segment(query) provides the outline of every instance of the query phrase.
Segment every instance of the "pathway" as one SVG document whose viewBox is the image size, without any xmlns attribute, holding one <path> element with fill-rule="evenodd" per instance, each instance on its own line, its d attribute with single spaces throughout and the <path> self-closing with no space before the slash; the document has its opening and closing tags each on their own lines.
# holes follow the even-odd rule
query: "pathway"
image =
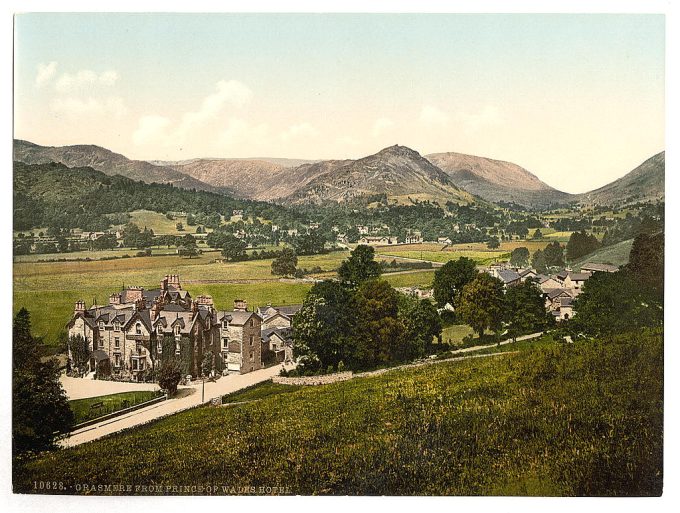
<svg viewBox="0 0 680 513">
<path fill-rule="evenodd" d="M 60 442 L 61 447 L 70 447 L 94 440 L 128 428 L 140 425 L 200 405 L 202 394 L 202 383 L 180 388 L 176 397 L 136 411 L 83 428 L 72 433 Z M 228 394 L 270 379 L 281 371 L 281 365 L 276 365 L 272 367 L 244 374 L 236 374 L 222 377 L 215 382 L 205 382 L 205 398 L 203 402 L 207 403 L 213 398 Z M 112 385 L 121 383 L 102 381 L 103 384 Z M 98 394 L 116 393 L 108 389 Z M 140 391 L 146 388 L 135 388 Z M 294 366 L 286 366 L 290 370 Z M 146 385 L 153 386 L 157 389 L 157 385 Z"/>
<path fill-rule="evenodd" d="M 491 344 L 474 346 L 462 349 L 454 350 L 450 352 L 453 354 L 460 354 L 477 351 L 478 350 L 505 345 L 513 342 L 512 338 L 502 341 L 498 344 Z M 542 332 L 537 332 L 535 333 L 517 337 L 516 341 L 528 340 L 539 337 L 544 334 Z"/>
</svg>

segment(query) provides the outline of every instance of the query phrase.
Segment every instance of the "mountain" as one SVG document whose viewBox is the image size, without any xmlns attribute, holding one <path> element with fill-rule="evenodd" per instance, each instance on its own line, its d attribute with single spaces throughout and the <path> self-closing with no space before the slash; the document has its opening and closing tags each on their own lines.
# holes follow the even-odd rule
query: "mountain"
<svg viewBox="0 0 680 513">
<path fill-rule="evenodd" d="M 642 201 L 665 199 L 665 150 L 647 160 L 621 178 L 593 191 L 577 195 L 578 201 L 585 204 L 610 205 L 622 206 Z"/>
<path fill-rule="evenodd" d="M 89 167 L 109 175 L 120 175 L 131 179 L 148 183 L 158 183 L 171 184 L 179 188 L 219 192 L 216 188 L 172 168 L 157 166 L 145 161 L 133 160 L 104 148 L 94 145 L 81 145 L 54 147 L 42 146 L 23 140 L 14 140 L 14 161 L 22 162 L 26 164 L 44 164 L 52 162 L 61 163 L 70 168 Z"/>
<path fill-rule="evenodd" d="M 557 190 L 544 183 L 534 175 L 525 169 L 513 163 L 475 156 L 451 152 L 425 155 L 427 159 L 446 173 L 455 185 L 488 201 L 495 202 L 513 202 L 532 207 L 545 207 L 556 204 L 566 203 L 571 200 L 571 195 Z"/>
<path fill-rule="evenodd" d="M 459 201 L 468 202 L 474 201 L 472 196 L 454 185 L 448 175 L 417 152 L 407 147 L 395 145 L 384 149 L 377 153 L 357 160 L 335 161 L 327 161 L 304 165 L 293 169 L 298 173 L 305 169 L 307 176 L 318 175 L 293 193 L 281 199 L 284 203 L 299 204 L 311 203 L 320 204 L 328 201 L 337 202 L 345 202 L 385 193 L 389 198 L 405 201 L 409 198 Z"/>
<path fill-rule="evenodd" d="M 169 168 L 212 186 L 228 192 L 237 197 L 267 201 L 287 196 L 291 194 L 317 176 L 321 171 L 302 160 L 274 159 L 263 160 L 257 159 L 194 159 L 187 161 L 164 164 Z M 293 165 L 302 161 L 303 165 Z M 279 162 L 283 162 L 289 165 L 283 165 Z"/>
</svg>

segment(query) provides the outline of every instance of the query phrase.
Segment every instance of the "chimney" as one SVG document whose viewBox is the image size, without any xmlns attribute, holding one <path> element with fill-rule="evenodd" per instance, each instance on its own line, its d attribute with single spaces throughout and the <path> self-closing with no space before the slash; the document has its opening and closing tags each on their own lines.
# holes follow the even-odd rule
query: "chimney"
<svg viewBox="0 0 680 513">
<path fill-rule="evenodd" d="M 247 301 L 240 299 L 235 299 L 234 302 L 234 311 L 247 311 Z"/>
<path fill-rule="evenodd" d="M 179 275 L 170 275 L 168 281 L 168 286 L 173 288 L 176 290 L 182 290 L 180 282 L 180 278 Z"/>
<path fill-rule="evenodd" d="M 75 303 L 74 314 L 74 315 L 80 313 L 84 313 L 85 309 L 85 303 L 83 300 L 79 300 Z"/>
<path fill-rule="evenodd" d="M 109 300 L 109 304 L 114 305 L 120 305 L 121 303 L 121 294 L 119 293 L 114 293 L 110 295 Z"/>
<path fill-rule="evenodd" d="M 151 318 L 154 320 L 158 317 L 163 308 L 163 306 L 162 301 L 159 301 L 157 297 L 153 302 L 151 309 Z"/>
<path fill-rule="evenodd" d="M 166 291 L 168 287 L 168 279 L 170 278 L 166 274 L 163 280 L 161 280 L 161 284 L 160 287 L 161 291 Z"/>
<path fill-rule="evenodd" d="M 197 296 L 196 301 L 199 305 L 204 305 L 213 306 L 214 304 L 212 296 L 208 295 L 201 295 Z"/>
</svg>

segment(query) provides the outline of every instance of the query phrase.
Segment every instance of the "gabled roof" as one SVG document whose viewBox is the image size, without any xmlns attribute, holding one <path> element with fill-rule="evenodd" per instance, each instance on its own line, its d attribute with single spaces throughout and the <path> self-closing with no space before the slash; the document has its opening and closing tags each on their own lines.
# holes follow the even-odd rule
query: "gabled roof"
<svg viewBox="0 0 680 513">
<path fill-rule="evenodd" d="M 516 281 L 520 279 L 520 274 L 515 271 L 509 270 L 501 270 L 497 271 L 498 277 L 506 284 Z"/>
<path fill-rule="evenodd" d="M 262 331 L 261 336 L 263 341 L 269 342 L 272 336 L 277 336 L 284 341 L 288 341 L 292 340 L 292 328 L 270 328 Z"/>
<path fill-rule="evenodd" d="M 238 311 L 223 311 L 218 314 L 218 319 L 221 323 L 227 316 L 227 321 L 231 324 L 238 326 L 244 325 L 252 316 L 256 316 L 261 319 L 255 312 L 236 310 Z"/>
<path fill-rule="evenodd" d="M 560 288 L 555 288 L 557 289 L 549 289 L 545 292 L 547 296 L 551 300 L 563 295 L 566 296 L 571 297 L 571 295 L 568 290 Z"/>
<path fill-rule="evenodd" d="M 568 276 L 572 281 L 584 281 L 588 279 L 591 275 L 588 273 L 569 273 Z"/>
<path fill-rule="evenodd" d="M 608 264 L 594 263 L 589 262 L 581 265 L 581 270 L 601 271 L 606 272 L 615 272 L 619 269 L 617 266 Z"/>
</svg>

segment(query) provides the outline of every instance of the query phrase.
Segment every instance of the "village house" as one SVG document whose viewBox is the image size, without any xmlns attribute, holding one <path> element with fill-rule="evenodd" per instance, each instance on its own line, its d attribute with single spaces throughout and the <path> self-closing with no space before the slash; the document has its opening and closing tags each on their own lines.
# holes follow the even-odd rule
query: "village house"
<svg viewBox="0 0 680 513">
<path fill-rule="evenodd" d="M 450 245 L 452 244 L 452 242 L 450 238 L 446 237 L 438 237 L 437 239 L 437 243 L 441 244 Z"/>
<path fill-rule="evenodd" d="M 618 267 L 613 265 L 608 264 L 590 263 L 590 262 L 581 266 L 581 272 L 588 272 L 592 273 L 599 272 L 604 272 L 611 273 L 616 272 L 620 269 Z"/>
<path fill-rule="evenodd" d="M 362 235 L 368 235 L 369 233 L 369 227 L 367 226 L 361 225 L 357 225 L 356 228 L 359 234 Z"/>
<path fill-rule="evenodd" d="M 238 298 L 234 303 L 233 311 L 220 311 L 217 316 L 220 330 L 219 336 L 221 341 L 220 352 L 228 372 L 238 372 L 242 374 L 262 368 L 262 350 L 261 329 L 262 319 L 257 313 L 248 311 L 247 302 Z"/>
<path fill-rule="evenodd" d="M 259 307 L 256 313 L 262 318 L 262 331 L 273 328 L 291 328 L 292 326 L 294 316 L 298 313 L 302 306 L 303 305 L 273 306 L 269 304 L 264 307 Z"/>
<path fill-rule="evenodd" d="M 591 272 L 584 272 L 578 273 L 568 272 L 562 283 L 564 288 L 574 290 L 576 294 L 580 293 L 582 287 L 586 280 L 591 277 Z"/>
<path fill-rule="evenodd" d="M 271 356 L 272 360 L 278 363 L 291 363 L 293 360 L 293 350 L 292 329 L 275 327 L 262 330 L 262 337 L 263 355 L 267 354 Z M 263 356 L 263 360 L 268 360 L 268 357 Z"/>
<path fill-rule="evenodd" d="M 562 284 L 555 279 L 549 276 L 538 274 L 534 279 L 540 288 L 544 293 L 550 290 L 556 289 L 560 288 Z"/>
<path fill-rule="evenodd" d="M 199 296 L 194 300 L 188 291 L 182 289 L 179 275 L 166 275 L 158 288 L 147 290 L 141 287 L 126 287 L 121 292 L 111 294 L 107 305 L 93 305 L 88 308 L 83 300 L 76 301 L 73 317 L 67 325 L 69 338 L 79 335 L 86 340 L 91 357 L 87 370 L 101 378 L 109 375 L 124 380 L 143 381 L 155 378 L 155 372 L 159 369 L 170 344 L 183 367 L 183 373 L 194 376 L 201 376 L 204 357 L 211 354 L 213 358 L 213 371 L 220 373 L 228 361 L 229 351 L 224 351 L 225 326 L 223 318 L 232 312 L 222 312 L 219 317 L 210 296 Z M 250 330 L 238 329 L 227 330 L 227 337 L 231 343 L 240 337 L 238 349 L 250 356 Z M 239 353 L 239 361 L 247 361 L 246 365 L 237 367 L 233 364 L 231 370 L 244 373 L 261 367 L 259 349 L 253 356 L 257 361 L 245 358 Z M 257 319 L 254 328 L 258 349 L 260 344 L 260 319 L 253 313 Z M 235 325 L 244 315 L 239 311 Z M 227 320 L 227 328 L 231 321 Z"/>
<path fill-rule="evenodd" d="M 423 242 L 422 236 L 420 231 L 413 231 L 406 235 L 405 239 L 405 243 L 410 244 L 419 244 Z"/>
<path fill-rule="evenodd" d="M 359 244 L 375 246 L 379 245 L 383 245 L 396 244 L 397 242 L 396 237 L 380 236 L 365 236 L 360 238 L 358 242 Z"/>
</svg>

